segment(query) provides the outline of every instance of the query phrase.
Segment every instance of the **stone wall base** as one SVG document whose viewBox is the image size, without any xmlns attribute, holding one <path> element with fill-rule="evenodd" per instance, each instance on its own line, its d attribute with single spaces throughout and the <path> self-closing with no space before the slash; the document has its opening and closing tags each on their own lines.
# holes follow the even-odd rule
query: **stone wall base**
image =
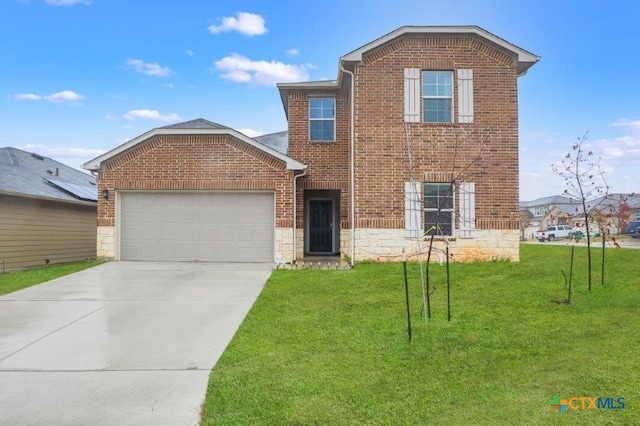
<svg viewBox="0 0 640 426">
<path fill-rule="evenodd" d="M 383 262 L 401 261 L 405 259 L 412 260 L 418 260 L 421 254 L 424 261 L 428 253 L 429 239 L 418 240 L 405 237 L 405 229 L 361 229 L 356 229 L 355 243 L 356 249 L 356 261 L 371 260 Z M 450 259 L 460 262 L 502 260 L 519 261 L 519 230 L 476 230 L 473 238 L 457 238 L 449 241 L 449 247 Z M 445 259 L 446 241 L 439 239 L 435 239 L 431 259 L 442 263 Z"/>
</svg>

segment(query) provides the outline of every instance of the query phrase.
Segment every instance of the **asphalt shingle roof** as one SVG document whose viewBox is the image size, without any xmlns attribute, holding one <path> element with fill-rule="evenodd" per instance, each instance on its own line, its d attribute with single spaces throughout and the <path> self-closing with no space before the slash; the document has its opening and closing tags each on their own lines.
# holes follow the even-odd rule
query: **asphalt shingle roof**
<svg viewBox="0 0 640 426">
<path fill-rule="evenodd" d="M 95 177 L 49 158 L 10 147 L 0 148 L 0 191 L 65 200 L 97 201 L 97 183 Z"/>
<path fill-rule="evenodd" d="M 267 146 L 281 153 L 281 154 L 288 155 L 288 131 L 280 131 L 282 132 L 273 133 L 259 136 L 252 138 L 262 144 Z"/>
<path fill-rule="evenodd" d="M 174 124 L 162 127 L 160 128 L 169 129 L 226 129 L 229 127 L 201 118 L 188 121 Z"/>
</svg>

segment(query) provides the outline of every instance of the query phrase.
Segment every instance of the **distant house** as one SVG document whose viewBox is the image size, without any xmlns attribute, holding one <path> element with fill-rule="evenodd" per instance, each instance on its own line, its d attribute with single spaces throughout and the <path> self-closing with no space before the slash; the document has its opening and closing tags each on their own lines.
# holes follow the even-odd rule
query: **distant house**
<svg viewBox="0 0 640 426">
<path fill-rule="evenodd" d="M 96 257 L 96 215 L 97 187 L 95 177 L 48 158 L 10 147 L 0 148 L 0 272 L 18 269 L 83 260 Z"/>
<path fill-rule="evenodd" d="M 550 225 L 568 225 L 573 227 L 584 228 L 585 220 L 584 208 L 579 201 L 560 196 L 549 196 L 530 201 L 520 201 L 520 210 L 523 221 L 523 231 L 525 238 L 530 238 L 535 231 L 545 229 Z M 617 235 L 623 232 L 627 222 L 640 219 L 640 195 L 632 194 L 621 194 L 617 193 L 591 199 L 586 202 L 586 209 L 591 218 L 590 230 L 597 232 L 603 232 L 609 235 Z"/>
<path fill-rule="evenodd" d="M 538 230 L 545 229 L 549 225 L 564 225 L 569 224 L 569 218 L 576 212 L 579 205 L 577 201 L 567 197 L 556 195 L 536 199 L 531 201 L 520 201 L 520 208 L 521 218 L 525 219 L 522 224 L 521 230 L 524 239 L 532 238 L 532 234 Z"/>
</svg>

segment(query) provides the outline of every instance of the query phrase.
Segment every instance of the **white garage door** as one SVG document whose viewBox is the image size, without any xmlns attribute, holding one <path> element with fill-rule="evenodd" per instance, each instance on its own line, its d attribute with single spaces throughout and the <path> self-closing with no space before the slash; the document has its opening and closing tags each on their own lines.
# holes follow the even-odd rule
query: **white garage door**
<svg viewBox="0 0 640 426">
<path fill-rule="evenodd" d="M 120 234 L 120 259 L 125 260 L 170 261 L 249 262 L 272 262 L 274 255 L 274 193 L 236 192 L 125 192 L 119 194 L 120 212 L 119 230 Z"/>
</svg>

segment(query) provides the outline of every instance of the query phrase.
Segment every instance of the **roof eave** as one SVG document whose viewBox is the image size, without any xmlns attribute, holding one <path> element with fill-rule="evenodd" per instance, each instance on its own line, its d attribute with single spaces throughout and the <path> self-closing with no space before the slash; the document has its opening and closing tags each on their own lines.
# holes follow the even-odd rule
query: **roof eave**
<svg viewBox="0 0 640 426">
<path fill-rule="evenodd" d="M 227 135 L 232 136 L 263 152 L 284 162 L 285 162 L 287 170 L 304 170 L 305 165 L 271 148 L 256 141 L 240 132 L 230 128 L 214 129 L 201 128 L 187 129 L 156 128 L 149 131 L 92 160 L 82 165 L 85 170 L 97 171 L 101 171 L 103 163 L 117 156 L 134 148 L 139 144 L 155 136 L 190 135 Z"/>
<path fill-rule="evenodd" d="M 74 204 L 78 205 L 91 206 L 95 207 L 97 204 L 97 202 L 77 199 L 65 199 L 47 196 L 40 195 L 30 194 L 5 190 L 0 190 L 0 195 L 4 195 L 18 197 L 33 199 L 50 201 L 64 203 Z"/>
</svg>

